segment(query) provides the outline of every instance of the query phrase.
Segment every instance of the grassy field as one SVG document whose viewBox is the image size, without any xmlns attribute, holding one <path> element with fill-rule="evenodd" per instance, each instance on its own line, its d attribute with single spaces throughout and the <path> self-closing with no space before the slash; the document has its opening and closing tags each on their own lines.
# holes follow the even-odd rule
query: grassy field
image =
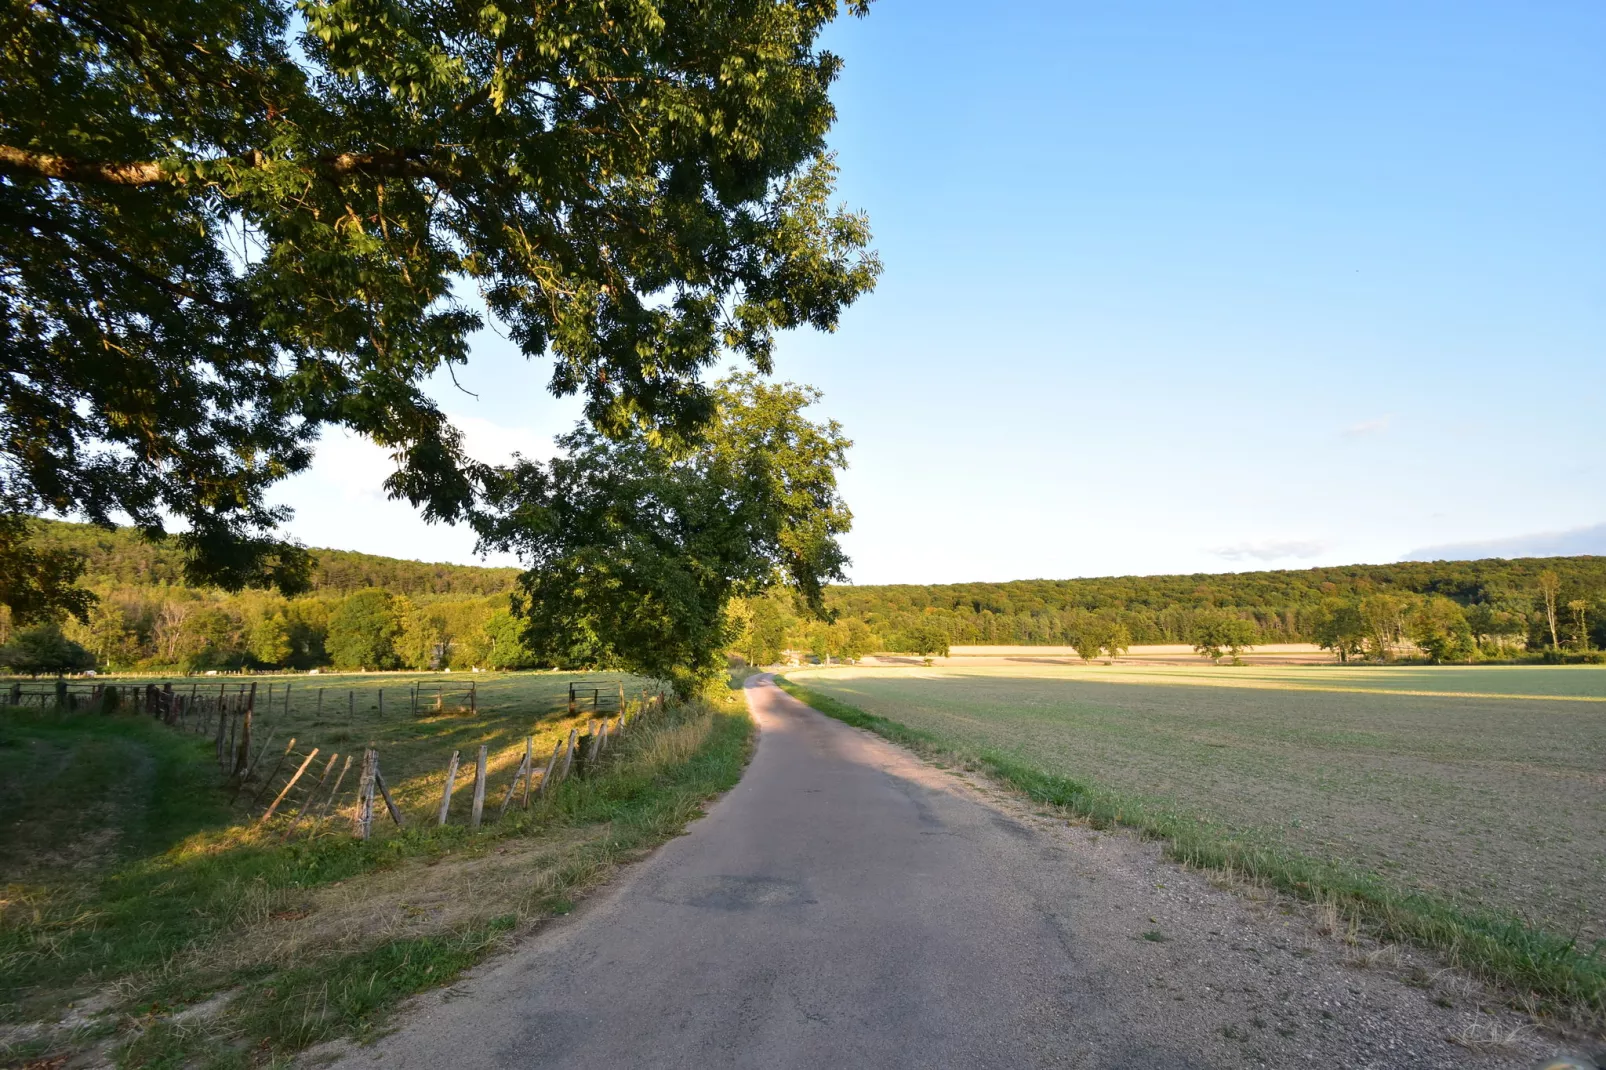
<svg viewBox="0 0 1606 1070">
<path fill-rule="evenodd" d="M 1468 919 L 1505 936 L 1517 956 L 1565 959 L 1573 982 L 1537 981 L 1539 965 L 1511 962 L 1495 971 L 1596 1004 L 1606 992 L 1606 672 L 1595 667 L 1382 668 L 1123 668 L 1019 665 L 962 669 L 844 669 L 792 672 L 796 684 L 885 721 L 888 733 L 985 759 L 1017 780 L 1043 776 L 1078 796 L 1078 805 L 1221 857 L 1283 873 L 1291 885 L 1345 890 L 1446 921 L 1445 940 Z M 1525 936 L 1501 919 L 1520 919 Z"/>
<path fill-rule="evenodd" d="M 738 697 L 644 713 L 594 771 L 498 821 L 496 813 L 530 734 L 545 752 L 570 729 L 567 683 L 623 685 L 637 698 L 643 683 L 614 675 L 477 674 L 477 711 L 409 712 L 406 678 L 376 675 L 295 680 L 286 714 L 280 679 L 271 711 L 259 677 L 258 738 L 320 747 L 320 756 L 374 746 L 408 827 L 397 831 L 379 812 L 372 841 L 354 840 L 347 814 L 300 826 L 289 838 L 284 817 L 260 827 L 231 803 L 207 742 L 142 717 L 28 710 L 0 714 L 0 1064 L 59 1053 L 95 1053 L 123 1067 L 272 1065 L 312 1042 L 370 1031 L 405 995 L 443 983 L 542 918 L 567 910 L 569 897 L 605 876 L 615 863 L 680 831 L 709 797 L 735 783 L 749 750 L 751 729 Z M 482 742 L 491 750 L 486 826 L 467 829 L 474 753 Z M 466 763 L 448 827 L 434 825 L 446 760 L 456 748 Z M 378 713 L 378 688 L 386 689 L 385 714 Z"/>
</svg>

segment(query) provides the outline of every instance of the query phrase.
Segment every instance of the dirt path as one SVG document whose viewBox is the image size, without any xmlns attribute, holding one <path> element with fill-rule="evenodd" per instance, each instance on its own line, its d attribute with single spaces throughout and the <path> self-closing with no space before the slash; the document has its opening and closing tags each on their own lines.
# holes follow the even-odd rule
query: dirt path
<svg viewBox="0 0 1606 1070">
<path fill-rule="evenodd" d="M 759 677 L 749 681 L 748 700 L 762 732 L 748 775 L 702 821 L 571 916 L 458 985 L 421 1000 L 397 1032 L 340 1060 L 347 1068 L 608 1067 L 1168 1067 L 1298 1066 L 1408 1068 L 1515 1067 L 1556 1049 L 1511 1014 L 1481 1014 L 1476 986 L 1392 950 L 1351 947 L 1275 899 L 1255 900 L 1160 861 L 1155 847 L 1037 814 L 1004 795 L 926 764 L 884 741 L 821 716 Z"/>
</svg>

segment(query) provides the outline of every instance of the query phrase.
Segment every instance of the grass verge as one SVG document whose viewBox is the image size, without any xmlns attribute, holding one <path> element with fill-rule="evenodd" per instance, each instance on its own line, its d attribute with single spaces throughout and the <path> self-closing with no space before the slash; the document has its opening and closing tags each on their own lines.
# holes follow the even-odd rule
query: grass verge
<svg viewBox="0 0 1606 1070">
<path fill-rule="evenodd" d="M 824 714 L 901 744 L 922 755 L 979 771 L 1037 801 L 1077 814 L 1099 828 L 1123 826 L 1162 842 L 1167 857 L 1187 865 L 1231 873 L 1303 899 L 1331 904 L 1380 938 L 1422 946 L 1506 989 L 1525 1010 L 1556 1015 L 1597 1030 L 1606 1024 L 1606 946 L 1580 947 L 1576 940 L 1529 926 L 1517 918 L 1472 912 L 1426 895 L 1395 890 L 1373 875 L 1344 868 L 1224 830 L 1182 811 L 1153 809 L 1117 792 L 1043 770 L 997 750 L 975 748 L 865 711 L 777 675 L 776 682 L 789 694 Z"/>
<path fill-rule="evenodd" d="M 310 1044 L 372 1034 L 403 998 L 449 981 L 551 916 L 569 911 L 573 897 L 603 881 L 615 867 L 681 832 L 710 799 L 736 783 L 750 754 L 753 730 L 738 694 L 643 715 L 585 779 L 570 779 L 530 806 L 479 829 L 418 823 L 367 842 L 354 840 L 339 821 L 307 838 L 285 842 L 277 826 L 242 825 L 220 800 L 206 745 L 140 718 L 5 724 L 0 760 L 46 770 L 37 807 L 49 814 L 51 791 L 67 796 L 98 770 L 133 761 L 144 771 L 133 789 L 145 793 L 106 814 L 139 814 L 138 828 L 77 830 L 104 851 L 34 870 L 31 883 L 8 885 L 0 909 L 0 1065 L 45 1056 L 97 1056 L 123 1067 L 237 1068 L 282 1065 Z"/>
</svg>

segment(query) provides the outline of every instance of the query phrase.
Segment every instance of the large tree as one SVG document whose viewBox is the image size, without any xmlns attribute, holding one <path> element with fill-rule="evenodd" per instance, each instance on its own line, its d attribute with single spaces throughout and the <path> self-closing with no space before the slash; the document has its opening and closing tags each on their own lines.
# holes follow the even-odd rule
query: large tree
<svg viewBox="0 0 1606 1070">
<path fill-rule="evenodd" d="M 265 502 L 266 487 L 307 465 L 320 426 L 344 425 L 391 449 L 398 465 L 386 488 L 436 520 L 456 521 L 474 508 L 483 472 L 463 454 L 459 436 L 423 387 L 430 374 L 464 363 L 484 307 L 528 357 L 552 360 L 551 390 L 584 396 L 590 425 L 614 438 L 638 429 L 692 437 L 714 404 L 699 374 L 725 352 L 768 372 L 774 332 L 807 323 L 826 330 L 878 274 L 864 219 L 830 204 L 834 168 L 823 152 L 839 59 L 815 46 L 837 0 L 501 3 L 497 0 L 6 0 L 0 41 L 0 492 L 27 510 L 79 513 L 101 523 L 121 513 L 153 536 L 181 517 L 192 581 L 300 585 L 307 556 L 276 533 L 286 514 Z"/>
<path fill-rule="evenodd" d="M 612 440 L 584 426 L 558 440 L 564 454 L 546 464 L 524 461 L 501 473 L 495 497 L 500 516 L 482 525 L 486 545 L 517 552 L 530 565 L 514 598 L 515 611 L 528 622 L 524 639 L 534 656 L 555 665 L 614 665 L 670 681 L 682 695 L 700 688 L 723 667 L 724 652 L 739 635 L 728 609 L 731 600 L 784 584 L 815 614 L 823 617 L 823 584 L 842 577 L 847 560 L 836 539 L 852 522 L 835 484 L 849 445 L 835 422 L 814 423 L 802 411 L 819 397 L 812 389 L 786 384 L 770 385 L 746 373 L 723 381 L 714 392 L 715 415 L 699 445 L 670 447 L 642 433 Z"/>
</svg>

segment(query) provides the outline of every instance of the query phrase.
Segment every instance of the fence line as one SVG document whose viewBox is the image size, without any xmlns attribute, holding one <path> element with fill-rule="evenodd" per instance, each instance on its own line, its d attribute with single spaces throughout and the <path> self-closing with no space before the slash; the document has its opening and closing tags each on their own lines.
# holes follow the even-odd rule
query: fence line
<svg viewBox="0 0 1606 1070">
<path fill-rule="evenodd" d="M 371 838 L 376 791 L 396 828 L 404 827 L 404 818 L 383 777 L 378 749 L 364 749 L 355 794 L 342 804 L 341 791 L 356 756 L 348 753 L 330 788 L 324 788 L 342 754 L 328 752 L 320 773 L 307 777 L 322 748 L 299 749 L 293 736 L 279 752 L 273 747 L 277 733 L 269 731 L 259 744 L 253 743 L 258 683 L 191 684 L 187 690 L 170 682 L 161 685 L 71 684 L 59 679 L 48 685 L 27 686 L 16 680 L 0 694 L 0 706 L 50 708 L 108 713 L 122 710 L 151 717 L 179 731 L 211 738 L 219 770 L 234 789 L 229 801 L 235 805 L 255 785 L 244 805 L 253 814 L 265 798 L 270 800 L 254 822 L 264 826 L 277 815 L 288 814 L 283 837 L 287 840 L 307 817 L 315 823 L 351 808 L 354 837 Z M 665 708 L 666 695 L 643 692 L 639 702 L 626 702 L 622 682 L 614 687 L 569 688 L 569 709 L 575 712 L 581 696 L 589 693 L 593 713 L 602 713 L 604 695 L 613 707 L 612 715 L 589 718 L 584 736 L 576 725 L 557 741 L 543 768 L 537 770 L 533 735 L 525 737 L 524 754 L 504 792 L 495 818 L 504 818 L 522 786 L 521 808 L 525 809 L 571 776 L 590 776 L 609 747 L 642 713 Z M 478 747 L 469 828 L 481 827 L 489 781 L 488 746 Z M 448 763 L 436 824 L 447 825 L 462 752 L 454 750 Z M 266 690 L 259 695 L 270 714 L 275 708 L 275 695 Z M 278 709 L 289 713 L 290 686 L 286 684 Z M 477 708 L 476 687 L 466 688 L 470 710 Z M 436 710 L 443 707 L 445 689 L 436 686 Z M 410 688 L 412 706 L 416 711 L 421 687 Z M 321 711 L 323 688 L 318 688 L 317 701 Z"/>
</svg>

